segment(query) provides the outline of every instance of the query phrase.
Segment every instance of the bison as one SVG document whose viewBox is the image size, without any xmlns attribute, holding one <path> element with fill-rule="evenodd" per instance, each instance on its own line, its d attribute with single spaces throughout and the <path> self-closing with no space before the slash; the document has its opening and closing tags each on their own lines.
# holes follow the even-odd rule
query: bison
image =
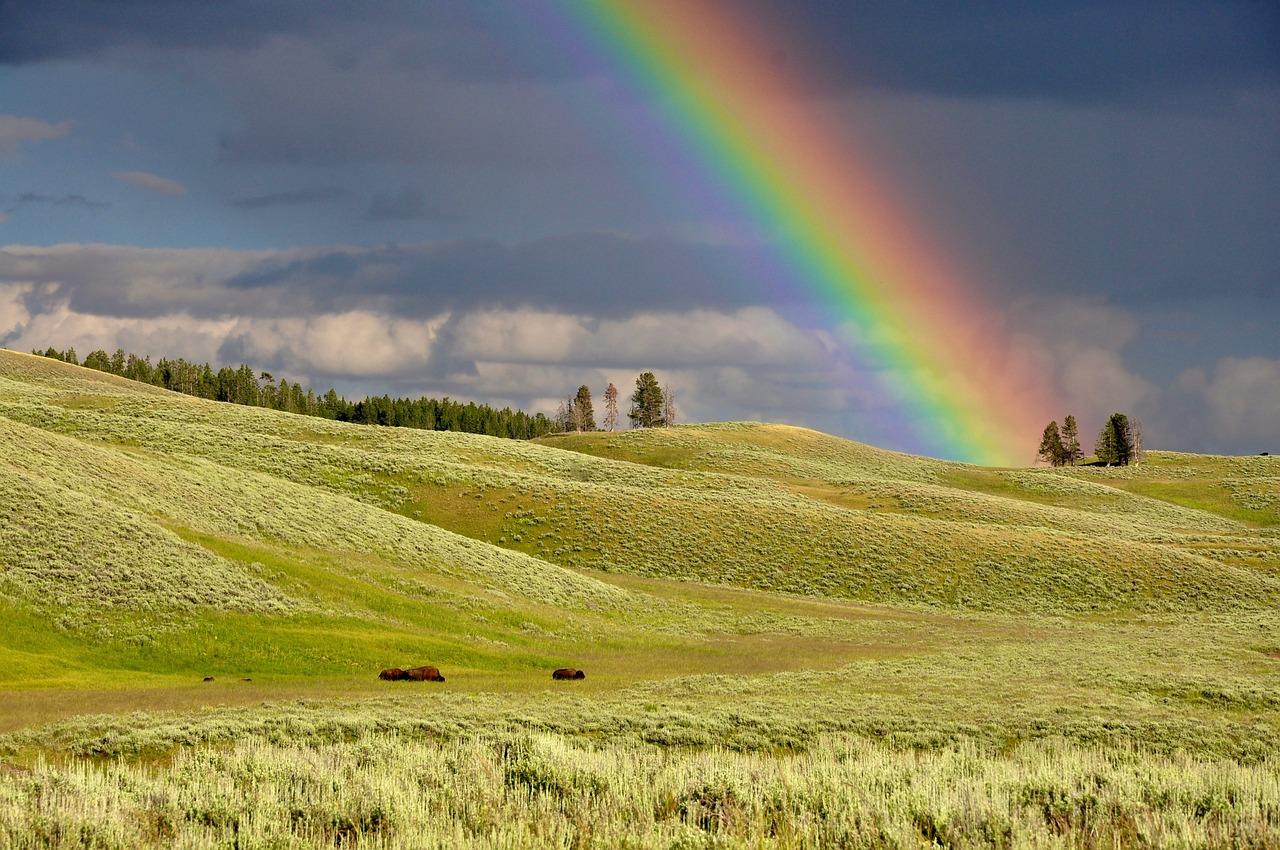
<svg viewBox="0 0 1280 850">
<path fill-rule="evenodd" d="M 382 670 L 379 674 L 379 679 L 388 681 L 405 680 L 409 678 L 408 674 L 403 669 L 397 668 L 389 668 Z"/>
<path fill-rule="evenodd" d="M 560 668 L 552 672 L 552 678 L 556 680 L 578 680 L 585 679 L 585 674 L 583 670 L 572 668 Z"/>
<path fill-rule="evenodd" d="M 404 671 L 406 678 L 413 681 L 423 681 L 444 682 L 445 678 L 435 666 L 421 666 L 419 667 L 411 668 Z"/>
</svg>

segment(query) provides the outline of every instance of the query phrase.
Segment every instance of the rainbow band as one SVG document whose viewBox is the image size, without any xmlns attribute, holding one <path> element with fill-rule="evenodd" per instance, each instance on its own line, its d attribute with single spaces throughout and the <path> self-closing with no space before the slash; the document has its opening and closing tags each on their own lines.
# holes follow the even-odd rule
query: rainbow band
<svg viewBox="0 0 1280 850">
<path fill-rule="evenodd" d="M 984 464 L 1027 463 L 1021 454 L 1044 404 L 993 384 L 990 341 L 971 340 L 958 351 L 956 329 L 966 322 L 982 325 L 971 296 L 945 274 L 918 237 L 905 229 L 885 193 L 853 158 L 847 141 L 798 112 L 789 82 L 760 58 L 769 54 L 731 9 L 693 0 L 576 0 L 570 4 L 576 20 L 658 105 L 665 121 L 771 237 L 783 267 L 833 316 L 852 328 L 858 350 L 879 375 L 914 431 L 936 454 Z"/>
</svg>

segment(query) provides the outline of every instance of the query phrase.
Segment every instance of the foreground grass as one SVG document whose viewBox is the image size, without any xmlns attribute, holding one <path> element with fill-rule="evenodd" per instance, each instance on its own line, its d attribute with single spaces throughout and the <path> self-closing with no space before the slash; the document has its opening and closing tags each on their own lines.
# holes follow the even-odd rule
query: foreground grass
<svg viewBox="0 0 1280 850">
<path fill-rule="evenodd" d="M 1252 765 L 1044 742 L 994 752 L 969 744 L 919 752 L 842 736 L 824 736 L 802 752 L 739 752 L 716 748 L 693 750 L 590 741 L 549 734 L 513 734 L 430 741 L 374 732 L 343 744 L 280 743 L 254 737 L 227 748 L 193 747 L 160 764 L 71 762 L 0 774 L 0 843 L 11 848 L 266 847 L 354 846 L 390 848 L 772 847 L 777 848 L 985 846 L 1095 847 L 1099 846 L 1280 847 L 1280 763 L 1270 760 Z"/>
</svg>

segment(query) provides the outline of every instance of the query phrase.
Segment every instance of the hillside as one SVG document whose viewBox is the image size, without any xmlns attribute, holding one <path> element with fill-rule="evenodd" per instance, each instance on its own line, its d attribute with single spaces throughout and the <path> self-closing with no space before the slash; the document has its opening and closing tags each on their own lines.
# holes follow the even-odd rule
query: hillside
<svg viewBox="0 0 1280 850">
<path fill-rule="evenodd" d="M 353 499 L 370 518 L 359 525 L 393 523 L 365 540 L 409 539 L 442 529 L 539 558 L 526 569 L 539 574 L 553 564 L 880 602 L 966 606 L 989 610 L 1212 609 L 1273 604 L 1280 596 L 1274 575 L 1258 566 L 1273 539 L 1255 526 L 1275 520 L 1276 503 L 1242 502 L 1226 514 L 1145 495 L 1132 477 L 1122 489 L 1080 472 L 993 471 L 905 456 L 783 426 L 731 425 L 545 439 L 543 446 L 454 434 L 362 427 L 206 402 L 149 390 L 94 373 L 8 354 L 0 411 L 13 424 L 8 439 L 31 450 L 10 463 L 49 484 L 138 509 L 186 528 L 219 535 L 259 531 L 269 537 L 331 548 L 340 542 L 315 537 L 301 503 L 325 514 Z M 1219 479 L 1275 491 L 1275 460 L 1253 457 Z M 485 559 L 511 556 L 484 546 Z M 371 545 L 357 537 L 341 543 L 359 548 Z M 122 465 L 108 475 L 89 471 Z"/>
<path fill-rule="evenodd" d="M 58 362 L 7 352 L 0 355 L 0 473 L 7 521 L 2 529 L 5 594 L 33 611 L 58 612 L 57 623 L 92 622 L 142 640 L 181 611 L 198 610 L 224 617 L 355 618 L 406 625 L 424 617 L 460 661 L 489 657 L 500 639 L 519 647 L 544 634 L 537 607 L 577 613 L 558 629 L 584 628 L 638 602 L 592 573 L 621 573 L 880 603 L 1005 612 L 1267 610 L 1279 602 L 1280 459 L 1203 457 L 1154 453 L 1146 466 L 1126 469 L 990 470 L 894 453 L 797 428 L 756 424 L 724 424 L 610 434 L 559 435 L 535 443 L 339 423 L 189 398 Z M 478 623 L 456 613 L 459 600 L 487 600 Z M 377 598 L 352 597 L 350 584 Z"/>
<path fill-rule="evenodd" d="M 0 733 L 0 756 L 20 771 L 69 754 L 152 754 L 252 737 L 286 749 L 390 735 L 433 743 L 471 735 L 584 735 L 603 746 L 719 745 L 745 750 L 842 749 L 834 734 L 929 750 L 967 740 L 987 752 L 1048 738 L 1080 746 L 1112 744 L 1255 763 L 1280 746 L 1280 460 L 1156 453 L 1137 469 L 987 469 L 904 455 L 797 428 L 750 423 L 548 437 L 535 442 L 349 424 L 187 397 L 48 359 L 0 350 Z M 448 673 L 446 685 L 403 686 L 376 680 L 380 667 L 435 663 Z M 561 744 L 520 740 L 496 756 L 507 769 L 535 749 L 554 761 Z M 590 671 L 570 692 L 547 677 L 562 664 Z M 0 762 L 0 810 L 20 792 Z"/>
</svg>

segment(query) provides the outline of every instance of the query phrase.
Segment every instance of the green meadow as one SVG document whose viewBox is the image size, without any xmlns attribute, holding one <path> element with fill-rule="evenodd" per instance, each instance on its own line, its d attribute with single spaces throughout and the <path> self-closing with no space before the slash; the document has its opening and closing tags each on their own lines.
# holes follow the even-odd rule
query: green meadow
<svg viewBox="0 0 1280 850">
<path fill-rule="evenodd" d="M 1140 466 L 988 469 L 895 453 L 799 428 L 748 422 L 549 436 L 533 442 L 341 423 L 183 396 L 49 359 L 0 350 L 0 848 L 371 847 L 1280 847 L 1280 459 L 1151 452 Z M 379 682 L 381 667 L 438 665 L 446 683 Z M 585 681 L 552 682 L 551 669 L 582 667 Z"/>
</svg>

